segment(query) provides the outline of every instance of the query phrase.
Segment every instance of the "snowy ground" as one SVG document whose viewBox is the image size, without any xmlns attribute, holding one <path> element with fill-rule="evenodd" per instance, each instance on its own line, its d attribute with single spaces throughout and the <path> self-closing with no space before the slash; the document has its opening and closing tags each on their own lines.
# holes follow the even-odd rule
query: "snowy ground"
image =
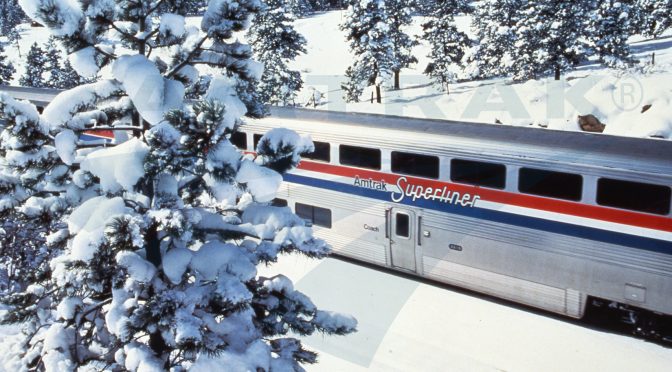
<svg viewBox="0 0 672 372">
<path fill-rule="evenodd" d="M 294 280 L 298 289 L 306 292 L 319 307 L 352 314 L 359 320 L 358 333 L 343 337 L 312 336 L 305 340 L 307 346 L 320 352 L 319 363 L 307 370 L 318 371 L 532 371 L 669 371 L 672 364 L 672 350 L 633 338 L 596 331 L 561 320 L 430 285 L 369 269 L 334 259 L 319 261 L 295 257 L 285 257 L 278 264 L 260 270 L 262 275 L 281 272 Z"/>
<path fill-rule="evenodd" d="M 450 95 L 438 91 L 422 73 L 427 63 L 428 46 L 422 43 L 413 50 L 420 63 L 402 72 L 401 79 L 402 90 L 384 90 L 383 105 L 366 102 L 347 104 L 342 99 L 341 84 L 344 72 L 352 59 L 343 32 L 338 29 L 345 11 L 330 11 L 296 21 L 296 29 L 306 37 L 308 53 L 299 57 L 293 67 L 302 71 L 305 85 L 297 103 L 305 103 L 314 88 L 326 95 L 325 103 L 317 108 L 342 111 L 364 112 L 494 123 L 498 120 L 506 124 L 531 126 L 567 130 L 578 130 L 577 115 L 593 114 L 607 125 L 605 133 L 643 137 L 654 136 L 672 139 L 672 36 L 672 30 L 657 40 L 643 40 L 637 37 L 632 38 L 631 44 L 634 55 L 642 61 L 641 68 L 623 72 L 606 69 L 594 62 L 590 62 L 567 74 L 558 82 L 549 79 L 535 80 L 515 84 L 507 79 L 496 79 L 452 84 Z M 49 33 L 43 28 L 32 28 L 26 24 L 21 26 L 22 39 L 19 52 L 24 58 L 33 42 L 45 43 Z M 14 85 L 23 72 L 22 60 L 16 47 L 7 45 L 6 52 L 17 69 Z M 473 36 L 470 28 L 471 16 L 460 16 L 456 21 L 461 29 Z M 416 17 L 408 32 L 420 36 L 423 17 Z M 187 20 L 189 25 L 197 25 L 200 19 L 193 17 Z M 642 107 L 649 104 L 653 105 L 650 110 L 642 114 Z M 652 52 L 656 55 L 656 65 L 650 66 Z M 370 97 L 370 89 L 363 96 Z"/>
<path fill-rule="evenodd" d="M 428 45 L 422 43 L 413 50 L 419 61 L 413 68 L 402 71 L 401 80 L 402 90 L 385 90 L 382 105 L 368 102 L 346 104 L 342 99 L 341 83 L 344 71 L 351 62 L 351 55 L 342 31 L 337 30 L 345 11 L 333 11 L 298 20 L 296 26 L 308 41 L 307 54 L 298 58 L 294 66 L 302 71 L 306 84 L 301 101 L 305 102 L 311 87 L 326 94 L 327 103 L 319 108 L 332 110 L 377 113 L 494 123 L 498 120 L 506 124 L 538 126 L 566 130 L 578 130 L 577 115 L 595 114 L 607 126 L 606 133 L 634 136 L 657 136 L 672 139 L 672 32 L 657 40 L 648 41 L 635 38 L 631 40 L 633 53 L 646 65 L 651 58 L 651 53 L 656 52 L 656 65 L 645 67 L 646 73 L 635 71 L 626 72 L 609 70 L 591 62 L 564 76 L 560 82 L 546 79 L 515 84 L 506 79 L 500 79 L 452 84 L 450 95 L 438 91 L 422 73 L 427 64 Z M 470 28 L 471 16 L 457 17 L 458 27 L 473 36 Z M 423 19 L 417 16 L 408 33 L 420 36 Z M 642 106 L 652 103 L 652 109 L 641 115 Z M 363 95 L 370 98 L 370 90 Z"/>
</svg>

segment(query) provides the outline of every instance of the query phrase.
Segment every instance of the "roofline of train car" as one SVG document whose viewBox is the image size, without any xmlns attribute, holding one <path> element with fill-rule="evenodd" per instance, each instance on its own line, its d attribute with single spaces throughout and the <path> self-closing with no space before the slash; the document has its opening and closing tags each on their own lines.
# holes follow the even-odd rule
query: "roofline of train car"
<svg viewBox="0 0 672 372">
<path fill-rule="evenodd" d="M 540 128 L 438 119 L 417 118 L 391 115 L 309 109 L 303 108 L 269 106 L 271 116 L 266 120 L 279 119 L 363 126 L 371 128 L 392 129 L 410 131 L 429 134 L 488 140 L 497 142 L 518 144 L 526 146 L 538 146 L 569 150 L 608 154 L 626 154 L 630 157 L 645 158 L 665 161 L 669 161 L 672 153 L 672 141 L 662 139 L 629 137 L 595 133 L 568 131 Z M 38 106 L 45 106 L 62 90 L 47 88 L 36 88 L 12 86 L 0 86 L 0 92 L 7 92 L 15 98 L 28 100 Z"/>
<path fill-rule="evenodd" d="M 420 133 L 477 139 L 485 139 L 496 142 L 520 144 L 526 146 L 538 146 L 575 151 L 608 153 L 609 154 L 626 154 L 630 157 L 646 158 L 670 161 L 672 154 L 672 141 L 661 139 L 628 137 L 597 133 L 580 132 L 528 127 L 437 119 L 416 118 L 392 115 L 332 111 L 282 107 L 270 107 L 271 115 L 267 120 L 280 119 L 363 126 L 373 128 L 411 131 Z"/>
</svg>

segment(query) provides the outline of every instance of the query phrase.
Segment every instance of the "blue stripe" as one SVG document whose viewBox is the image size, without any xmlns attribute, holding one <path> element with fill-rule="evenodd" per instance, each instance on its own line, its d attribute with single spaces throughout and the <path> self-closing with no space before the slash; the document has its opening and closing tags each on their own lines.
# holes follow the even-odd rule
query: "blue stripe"
<svg viewBox="0 0 672 372">
<path fill-rule="evenodd" d="M 85 134 L 81 134 L 79 138 L 82 141 L 103 141 L 108 142 L 108 143 L 112 141 L 112 139 L 104 137 L 93 136 Z"/>
<path fill-rule="evenodd" d="M 550 220 L 486 209 L 457 206 L 452 204 L 423 199 L 413 201 L 406 196 L 400 203 L 396 203 L 424 209 L 429 209 L 471 218 L 479 219 L 549 232 L 606 243 L 631 247 L 661 253 L 672 254 L 672 242 L 663 240 L 588 227 Z M 285 181 L 374 199 L 392 203 L 390 192 L 379 191 L 347 184 L 291 174 L 284 174 Z"/>
</svg>

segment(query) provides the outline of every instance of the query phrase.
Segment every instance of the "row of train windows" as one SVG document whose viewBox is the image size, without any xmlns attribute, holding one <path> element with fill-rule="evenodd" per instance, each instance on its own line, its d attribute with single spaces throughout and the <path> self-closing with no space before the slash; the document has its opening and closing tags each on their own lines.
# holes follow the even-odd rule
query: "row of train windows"
<svg viewBox="0 0 672 372">
<path fill-rule="evenodd" d="M 605 178 L 600 178 L 597 185 L 597 201 L 599 205 L 663 215 L 669 214 L 672 197 L 672 189 L 666 186 Z M 522 193 L 572 201 L 582 200 L 583 176 L 576 174 L 521 167 L 518 177 L 518 190 Z M 504 189 L 506 185 L 506 166 L 502 164 L 462 159 L 451 159 L 450 172 L 450 180 L 454 182 L 497 189 Z M 440 157 L 397 151 L 391 151 L 391 169 L 394 173 L 439 180 Z M 381 170 L 382 155 L 381 150 L 356 146 L 339 145 L 339 164 L 375 170 Z M 315 151 L 301 156 L 313 160 L 330 162 L 330 143 L 315 141 Z M 244 143 L 233 143 L 244 149 L 247 142 L 243 133 Z M 255 148 L 262 135 L 254 134 Z"/>
</svg>

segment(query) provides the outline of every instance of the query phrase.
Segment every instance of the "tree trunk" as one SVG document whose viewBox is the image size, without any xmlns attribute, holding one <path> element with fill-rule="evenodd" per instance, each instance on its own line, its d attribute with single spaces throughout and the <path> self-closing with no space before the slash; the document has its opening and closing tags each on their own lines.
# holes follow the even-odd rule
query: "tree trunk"
<svg viewBox="0 0 672 372">
<path fill-rule="evenodd" d="M 555 71 L 555 81 L 560 80 L 561 75 L 561 71 L 560 66 L 556 66 Z"/>
<path fill-rule="evenodd" d="M 398 71 L 394 71 L 394 88 L 395 90 L 399 90 L 400 88 L 400 71 L 396 70 Z"/>
<path fill-rule="evenodd" d="M 376 100 L 378 104 L 382 103 L 381 89 L 380 85 L 376 85 Z"/>
<path fill-rule="evenodd" d="M 655 52 L 653 52 L 652 55 L 651 61 L 651 65 L 654 66 L 655 64 Z"/>
</svg>

